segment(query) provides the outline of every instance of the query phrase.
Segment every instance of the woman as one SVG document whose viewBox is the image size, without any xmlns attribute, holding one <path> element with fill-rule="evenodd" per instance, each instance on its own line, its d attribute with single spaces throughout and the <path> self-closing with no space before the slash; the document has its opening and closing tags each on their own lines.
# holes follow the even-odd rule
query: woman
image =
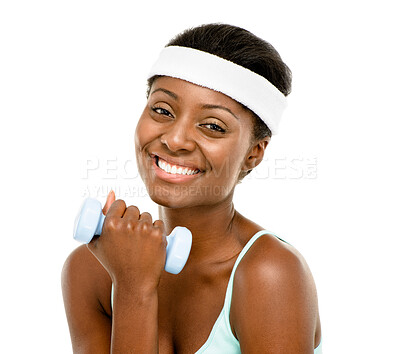
<svg viewBox="0 0 400 354">
<path fill-rule="evenodd" d="M 127 207 L 110 192 L 103 210 L 106 216 L 101 236 L 86 246 L 79 247 L 68 257 L 63 270 L 63 293 L 74 353 L 175 353 L 307 353 L 320 352 L 321 333 L 316 291 L 312 276 L 302 256 L 292 247 L 236 211 L 232 202 L 235 186 L 261 162 L 271 136 L 276 130 L 291 83 L 290 71 L 272 46 L 245 30 L 229 25 L 211 24 L 188 30 L 173 39 L 164 50 L 149 75 L 148 101 L 136 129 L 135 140 L 137 164 L 150 196 L 159 206 L 159 220 L 153 221 L 151 216 L 134 206 Z M 163 271 L 166 254 L 166 236 L 177 224 L 191 230 L 193 237 L 191 253 L 183 271 L 176 276 Z"/>
</svg>

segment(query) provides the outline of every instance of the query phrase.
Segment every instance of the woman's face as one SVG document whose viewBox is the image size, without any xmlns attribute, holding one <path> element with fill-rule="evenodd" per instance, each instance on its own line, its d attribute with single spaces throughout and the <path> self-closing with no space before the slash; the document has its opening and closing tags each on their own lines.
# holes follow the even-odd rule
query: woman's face
<svg viewBox="0 0 400 354">
<path fill-rule="evenodd" d="M 253 119 L 250 113 L 234 100 L 223 94 L 182 80 L 169 77 L 160 77 L 153 83 L 146 106 L 137 125 L 135 137 L 136 155 L 139 171 L 151 198 L 158 204 L 174 208 L 216 204 L 230 196 L 237 182 L 239 174 L 242 170 L 247 170 L 246 165 L 247 156 L 252 147 L 251 140 Z"/>
</svg>

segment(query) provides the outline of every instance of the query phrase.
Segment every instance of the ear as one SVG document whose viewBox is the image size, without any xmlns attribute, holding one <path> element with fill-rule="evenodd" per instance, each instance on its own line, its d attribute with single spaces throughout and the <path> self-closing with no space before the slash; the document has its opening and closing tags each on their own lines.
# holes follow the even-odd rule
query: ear
<svg viewBox="0 0 400 354">
<path fill-rule="evenodd" d="M 270 141 L 270 137 L 266 137 L 261 140 L 257 142 L 254 143 L 250 148 L 247 155 L 242 167 L 242 171 L 246 172 L 253 169 L 262 161 L 266 147 Z"/>
</svg>

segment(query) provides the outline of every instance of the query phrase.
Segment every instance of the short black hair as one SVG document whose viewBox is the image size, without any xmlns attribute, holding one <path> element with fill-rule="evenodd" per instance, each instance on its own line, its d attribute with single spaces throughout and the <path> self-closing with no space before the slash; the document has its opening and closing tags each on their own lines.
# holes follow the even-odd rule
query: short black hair
<svg viewBox="0 0 400 354">
<path fill-rule="evenodd" d="M 172 39 L 166 46 L 179 46 L 192 48 L 213 54 L 242 66 L 264 77 L 286 96 L 291 92 L 291 87 L 292 75 L 290 70 L 287 65 L 283 62 L 279 54 L 271 44 L 242 28 L 226 24 L 215 23 L 203 25 L 185 30 Z M 253 135 L 254 141 L 258 141 L 268 136 L 272 136 L 269 127 L 252 111 L 254 120 Z M 157 76 L 149 79 L 148 84 L 149 90 Z"/>
</svg>

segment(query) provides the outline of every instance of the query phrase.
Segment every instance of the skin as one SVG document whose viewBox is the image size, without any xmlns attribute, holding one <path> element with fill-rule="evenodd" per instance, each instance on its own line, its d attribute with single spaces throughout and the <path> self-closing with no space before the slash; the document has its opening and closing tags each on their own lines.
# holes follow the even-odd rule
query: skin
<svg viewBox="0 0 400 354">
<path fill-rule="evenodd" d="M 232 198 L 240 173 L 255 168 L 261 161 L 269 140 L 252 141 L 252 114 L 235 101 L 221 93 L 170 77 L 161 77 L 153 84 L 147 103 L 136 129 L 135 140 L 138 168 L 151 197 L 159 206 L 159 220 L 154 221 L 148 213 L 141 213 L 136 206 L 127 206 L 111 192 L 103 210 L 106 216 L 101 237 L 95 239 L 87 246 L 79 246 L 66 260 L 62 276 L 64 300 L 74 353 L 193 353 L 204 344 L 223 306 L 226 288 L 233 265 L 239 253 L 254 234 L 264 228 L 241 215 L 234 209 Z M 315 285 L 309 267 L 296 249 L 271 235 L 264 235 L 257 240 L 243 258 L 235 273 L 230 319 L 232 332 L 239 341 L 243 353 L 313 353 L 313 348 L 319 344 L 321 334 Z M 180 274 L 172 275 L 164 271 L 166 236 L 178 225 L 191 229 L 193 237 L 192 249 L 187 263 Z M 172 162 L 201 170 L 193 178 L 179 182 L 162 179 L 157 172 L 154 154 Z M 111 282 L 114 286 L 113 312 L 111 308 Z"/>
</svg>

